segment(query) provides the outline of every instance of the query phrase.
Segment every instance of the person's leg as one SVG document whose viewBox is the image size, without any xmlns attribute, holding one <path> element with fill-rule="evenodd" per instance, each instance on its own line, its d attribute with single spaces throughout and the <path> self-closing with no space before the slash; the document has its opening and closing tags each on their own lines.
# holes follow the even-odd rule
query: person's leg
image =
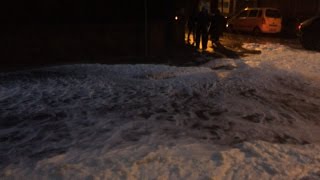
<svg viewBox="0 0 320 180">
<path fill-rule="evenodd" d="M 214 36 L 212 32 L 211 32 L 209 37 L 208 40 L 210 37 L 211 43 L 212 47 L 214 44 Z"/>
<path fill-rule="evenodd" d="M 213 33 L 212 36 L 212 44 L 213 46 L 217 46 L 217 42 L 219 41 L 219 35 L 217 33 Z"/>
<path fill-rule="evenodd" d="M 196 30 L 197 29 L 193 28 L 191 33 L 192 35 L 192 40 L 193 40 L 192 44 L 193 46 L 196 42 Z"/>
<path fill-rule="evenodd" d="M 200 49 L 199 48 L 200 44 L 200 40 L 201 32 L 198 28 L 196 31 L 196 48 Z"/>
<path fill-rule="evenodd" d="M 205 50 L 207 49 L 208 38 L 208 34 L 206 33 L 202 33 L 202 49 Z"/>
<path fill-rule="evenodd" d="M 217 46 L 221 45 L 220 40 L 220 36 L 221 38 L 222 33 L 219 32 L 219 34 L 218 32 L 215 40 L 215 43 Z"/>
<path fill-rule="evenodd" d="M 190 34 L 192 33 L 192 29 L 189 25 L 188 29 L 188 33 L 187 38 L 188 43 L 190 43 Z"/>
</svg>

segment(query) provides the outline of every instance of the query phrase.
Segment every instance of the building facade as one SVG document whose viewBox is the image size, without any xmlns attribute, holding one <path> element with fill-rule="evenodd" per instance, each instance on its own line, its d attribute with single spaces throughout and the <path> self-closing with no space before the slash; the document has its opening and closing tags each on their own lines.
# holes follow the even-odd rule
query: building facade
<svg viewBox="0 0 320 180">
<path fill-rule="evenodd" d="M 297 18 L 301 17 L 301 18 L 313 16 L 320 12 L 320 1 L 318 0 L 307 0 L 303 1 L 299 0 L 259 0 L 258 5 L 260 7 L 272 7 L 280 9 L 281 12 L 284 17 L 297 17 Z"/>
<path fill-rule="evenodd" d="M 79 62 L 87 61 L 104 60 L 108 63 L 108 57 L 131 56 L 152 56 L 165 55 L 184 45 L 184 22 L 183 18 L 175 19 L 178 11 L 183 11 L 184 0 L 164 0 L 158 1 L 148 0 L 126 1 L 125 6 L 123 1 L 92 0 L 87 2 L 68 0 L 53 0 L 43 1 L 32 0 L 26 1 L 22 4 L 11 2 L 4 8 L 8 10 L 2 12 L 6 16 L 1 16 L 4 29 L 2 35 L 2 42 L 6 48 L 1 53 L 1 64 L 9 63 L 18 64 L 22 64 L 39 63 L 43 64 L 53 62 L 68 62 L 72 61 Z"/>
<path fill-rule="evenodd" d="M 304 0 L 306 1 L 298 0 L 211 0 L 211 6 L 216 7 L 222 12 L 226 15 L 229 15 L 234 14 L 247 7 L 267 7 L 278 8 L 281 12 L 284 17 L 309 17 L 314 15 L 320 13 L 320 1 L 318 0 Z"/>
</svg>

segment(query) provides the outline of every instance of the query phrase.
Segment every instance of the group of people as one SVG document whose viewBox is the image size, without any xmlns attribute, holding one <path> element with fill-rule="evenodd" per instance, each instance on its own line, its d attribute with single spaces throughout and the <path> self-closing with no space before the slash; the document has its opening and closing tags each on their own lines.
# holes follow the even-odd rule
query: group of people
<svg viewBox="0 0 320 180">
<path fill-rule="evenodd" d="M 207 47 L 209 36 L 210 38 L 213 46 L 217 46 L 220 45 L 219 39 L 221 35 L 222 35 L 225 28 L 226 22 L 225 18 L 218 9 L 214 10 L 212 15 L 210 15 L 207 9 L 203 7 L 200 12 L 196 13 L 192 13 L 189 17 L 188 22 L 188 42 L 190 42 L 190 35 L 192 34 L 193 36 L 196 48 L 199 49 L 200 47 L 200 41 L 201 39 L 202 49 L 206 51 Z"/>
</svg>

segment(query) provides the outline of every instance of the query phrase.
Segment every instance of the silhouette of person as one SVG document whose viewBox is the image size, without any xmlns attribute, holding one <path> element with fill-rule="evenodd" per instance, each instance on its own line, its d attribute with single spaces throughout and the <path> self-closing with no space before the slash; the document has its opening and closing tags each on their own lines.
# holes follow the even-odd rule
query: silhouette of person
<svg viewBox="0 0 320 180">
<path fill-rule="evenodd" d="M 193 44 L 195 43 L 196 35 L 196 14 L 194 10 L 190 15 L 188 19 L 187 28 L 188 26 L 188 33 L 187 40 L 188 38 L 188 43 L 190 43 L 190 36 L 192 33 L 193 39 Z"/>
<path fill-rule="evenodd" d="M 226 24 L 226 20 L 224 16 L 223 16 L 219 10 L 220 9 L 215 9 L 213 15 L 211 19 L 210 33 L 210 37 L 212 41 L 212 45 L 216 44 L 215 45 L 217 46 L 220 45 L 220 37 L 222 36 L 225 29 Z"/>
<path fill-rule="evenodd" d="M 204 6 L 200 12 L 199 12 L 197 17 L 196 20 L 197 24 L 196 33 L 196 48 L 199 49 L 200 43 L 200 39 L 202 43 L 202 49 L 205 50 L 207 49 L 208 35 L 208 29 L 210 22 L 209 13 L 208 15 L 208 11 Z"/>
</svg>

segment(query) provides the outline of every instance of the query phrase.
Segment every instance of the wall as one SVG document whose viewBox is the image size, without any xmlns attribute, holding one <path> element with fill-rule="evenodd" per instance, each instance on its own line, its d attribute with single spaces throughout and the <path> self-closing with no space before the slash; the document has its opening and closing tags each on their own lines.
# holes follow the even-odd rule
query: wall
<svg viewBox="0 0 320 180">
<path fill-rule="evenodd" d="M 320 4 L 319 0 L 304 0 L 306 1 L 298 0 L 280 0 L 282 1 L 276 0 L 272 0 L 266 1 L 260 0 L 258 4 L 259 4 L 260 7 L 270 7 L 279 8 L 284 17 L 309 17 L 315 15 L 318 11 L 319 13 L 319 8 Z"/>
<path fill-rule="evenodd" d="M 235 14 L 239 12 L 243 9 L 247 7 L 257 7 L 258 5 L 258 1 L 256 0 L 223 0 L 224 4 L 224 11 L 223 9 L 224 14 L 228 15 L 231 14 Z M 219 2 L 218 6 L 222 7 L 221 6 L 221 0 L 219 0 Z M 225 6 L 229 5 L 228 6 L 228 7 Z"/>
<path fill-rule="evenodd" d="M 16 3 L 13 0 L 7 8 L 7 12 L 1 12 L 7 15 L 2 17 L 3 26 L 1 36 L 1 45 L 0 60 L 0 64 L 26 64 L 33 63 L 37 64 L 70 62 L 89 62 L 104 61 L 108 63 L 108 57 L 133 56 L 145 56 L 146 43 L 149 56 L 163 56 L 173 52 L 175 48 L 181 47 L 184 43 L 184 26 L 183 17 L 177 21 L 173 20 L 179 5 L 181 7 L 181 0 L 167 0 L 157 1 L 147 0 L 148 17 L 147 22 L 147 36 L 145 36 L 145 16 L 144 0 L 126 2 L 126 6 L 120 1 L 115 1 L 93 0 L 88 3 L 84 3 L 67 0 L 57 0 L 39 1 L 31 0 L 22 4 Z"/>
</svg>

